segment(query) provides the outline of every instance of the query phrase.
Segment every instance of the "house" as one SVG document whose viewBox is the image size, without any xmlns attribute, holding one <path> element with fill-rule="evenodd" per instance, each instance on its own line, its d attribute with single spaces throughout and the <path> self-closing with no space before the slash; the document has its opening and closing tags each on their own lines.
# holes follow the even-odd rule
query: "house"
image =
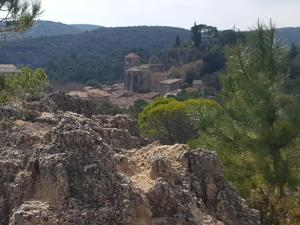
<svg viewBox="0 0 300 225">
<path fill-rule="evenodd" d="M 17 72 L 17 67 L 15 65 L 11 64 L 0 64 L 0 75 L 8 75 L 13 74 Z"/>
<path fill-rule="evenodd" d="M 158 93 L 163 96 L 167 93 L 176 91 L 176 90 L 180 89 L 181 84 L 183 79 L 170 79 L 170 74 L 164 71 L 164 68 L 162 64 L 139 64 L 141 61 L 139 56 L 132 53 L 126 56 L 125 55 L 125 59 L 124 85 L 125 89 L 131 92 L 138 93 Z"/>
<path fill-rule="evenodd" d="M 182 79 L 166 79 L 168 80 L 161 81 L 159 85 L 159 92 L 161 95 L 165 95 L 166 93 L 173 92 L 179 89 L 180 89 L 181 85 L 183 81 Z"/>
<path fill-rule="evenodd" d="M 203 90 L 204 88 L 204 84 L 202 80 L 193 80 L 193 82 L 192 87 L 198 90 L 199 91 Z"/>
<path fill-rule="evenodd" d="M 90 89 L 86 89 L 83 91 L 70 91 L 67 95 L 74 98 L 86 99 L 87 100 L 92 100 L 96 102 L 108 102 L 110 97 L 110 94 L 106 92 L 99 89 L 98 89 L 88 88 Z"/>
</svg>

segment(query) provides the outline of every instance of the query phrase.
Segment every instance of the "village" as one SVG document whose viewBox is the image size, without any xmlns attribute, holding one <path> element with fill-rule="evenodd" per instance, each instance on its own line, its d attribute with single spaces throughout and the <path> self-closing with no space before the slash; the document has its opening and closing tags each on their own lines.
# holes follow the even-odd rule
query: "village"
<svg viewBox="0 0 300 225">
<path fill-rule="evenodd" d="M 114 1 L 2 0 L 0 6 L 2 14 L 0 31 L 0 225 L 248 225 L 300 225 L 300 15 L 296 13 L 300 6 L 300 1 L 231 1 L 159 1 Z"/>
<path fill-rule="evenodd" d="M 136 100 L 143 100 L 149 103 L 158 97 L 164 97 L 177 96 L 183 89 L 182 87 L 184 82 L 183 79 L 174 78 L 170 73 L 164 70 L 164 65 L 160 64 L 142 64 L 142 60 L 140 56 L 134 53 L 130 53 L 124 57 L 124 72 L 123 77 L 124 83 L 119 83 L 111 85 L 99 85 L 99 87 L 85 86 L 83 84 L 69 88 L 67 84 L 63 89 L 69 97 L 90 100 L 101 103 L 102 102 L 108 102 L 121 108 L 126 109 L 133 105 Z M 18 68 L 14 65 L 10 64 L 0 64 L 0 75 L 12 75 L 18 72 Z M 197 92 L 204 92 L 205 86 L 201 80 L 194 80 L 192 86 L 184 89 L 190 93 Z"/>
<path fill-rule="evenodd" d="M 151 102 L 158 97 L 164 97 L 177 96 L 182 90 L 183 79 L 173 78 L 171 74 L 165 71 L 163 64 L 141 64 L 142 60 L 141 57 L 134 53 L 130 53 L 124 57 L 124 76 L 123 74 L 124 83 L 120 83 L 112 85 L 101 85 L 97 88 L 89 86 L 84 87 L 79 90 L 73 90 L 68 92 L 67 95 L 76 98 L 87 99 L 99 102 L 109 102 L 121 108 L 126 109 L 133 105 L 136 100 L 143 100 L 147 102 Z M 204 92 L 204 83 L 200 80 L 194 80 L 192 86 L 184 89 L 190 92 Z"/>
<path fill-rule="evenodd" d="M 57 83 L 53 84 L 51 91 L 64 91 L 69 96 L 73 98 L 79 98 L 85 100 L 90 100 L 101 103 L 106 102 L 110 103 L 123 109 L 127 109 L 131 106 L 133 106 L 135 101 L 139 100 L 143 100 L 149 103 L 158 97 L 175 97 L 184 90 L 189 93 L 202 93 L 201 96 L 203 96 L 206 89 L 205 82 L 199 79 L 193 81 L 188 85 L 184 76 L 178 76 L 166 69 L 165 65 L 161 64 L 144 64 L 145 60 L 136 53 L 130 53 L 123 58 L 123 73 L 122 78 L 123 82 L 116 83 L 112 85 L 100 84 L 89 86 L 83 83 L 73 82 L 64 82 L 60 84 Z M 206 26 L 202 27 L 201 48 L 206 49 L 210 47 L 215 46 L 220 42 L 219 38 L 217 34 L 217 28 Z M 18 72 L 18 67 L 12 64 L 0 64 L 0 75 L 12 75 Z"/>
<path fill-rule="evenodd" d="M 136 100 L 143 100 L 149 103 L 158 97 L 169 97 L 173 96 L 175 97 L 183 90 L 182 85 L 184 83 L 183 79 L 174 78 L 170 73 L 164 70 L 164 65 L 160 64 L 141 64 L 142 60 L 140 56 L 134 53 L 130 53 L 124 57 L 124 72 L 123 77 L 124 83 L 119 83 L 111 85 L 99 85 L 99 87 L 85 86 L 83 84 L 68 88 L 67 85 L 63 88 L 67 95 L 73 98 L 77 98 L 99 102 L 108 102 L 121 108 L 126 109 L 133 105 Z M 10 64 L 0 64 L 0 75 L 12 75 L 18 72 L 18 68 L 14 65 Z M 200 80 L 194 80 L 192 86 L 184 89 L 190 93 L 197 92 L 204 92 L 205 87 L 203 82 Z"/>
</svg>

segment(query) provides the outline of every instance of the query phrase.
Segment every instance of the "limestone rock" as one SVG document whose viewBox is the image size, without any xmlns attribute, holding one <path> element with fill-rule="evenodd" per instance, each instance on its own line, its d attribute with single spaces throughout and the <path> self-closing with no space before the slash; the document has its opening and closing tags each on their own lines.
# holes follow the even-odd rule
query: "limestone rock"
<svg viewBox="0 0 300 225">
<path fill-rule="evenodd" d="M 165 146 L 155 143 L 145 146 L 145 142 L 140 135 L 135 121 L 124 115 L 110 116 L 94 116 L 90 118 L 71 112 L 61 113 L 58 117 L 55 111 L 34 123 L 18 120 L 14 121 L 8 126 L 0 126 L 0 225 L 109 225 L 222 225 L 250 225 L 259 224 L 259 214 L 247 206 L 236 191 L 225 179 L 220 165 L 215 154 L 202 149 L 192 150 L 184 145 Z M 56 122 L 51 123 L 46 118 L 55 118 Z"/>
<path fill-rule="evenodd" d="M 44 203 L 36 201 L 31 201 L 33 202 L 26 202 L 19 207 L 18 209 L 13 212 L 13 215 L 10 222 L 10 225 L 59 225 L 57 220 L 50 212 L 48 203 Z"/>
<path fill-rule="evenodd" d="M 64 92 L 60 91 L 59 92 L 55 92 L 48 95 L 43 98 L 39 101 L 24 103 L 24 107 L 31 110 L 35 110 L 41 112 L 50 112 L 50 113 L 62 111 L 64 112 L 69 111 L 76 113 L 82 114 L 86 116 L 90 116 L 98 114 L 97 113 L 97 106 L 94 101 L 79 99 L 81 98 L 74 98 L 67 95 Z"/>
<path fill-rule="evenodd" d="M 4 118 L 8 118 L 17 119 L 22 118 L 22 114 L 17 110 L 11 107 L 5 106 L 0 106 L 0 119 Z"/>
</svg>

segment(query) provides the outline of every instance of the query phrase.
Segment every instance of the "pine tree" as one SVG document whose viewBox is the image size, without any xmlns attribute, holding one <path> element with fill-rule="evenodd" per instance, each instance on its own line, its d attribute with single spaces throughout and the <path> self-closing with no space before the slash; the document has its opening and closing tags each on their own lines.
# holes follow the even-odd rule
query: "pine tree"
<svg viewBox="0 0 300 225">
<path fill-rule="evenodd" d="M 204 28 L 207 26 L 202 24 L 198 25 L 197 26 L 196 21 L 194 25 L 191 29 L 192 35 L 192 39 L 193 43 L 196 48 L 199 48 L 202 42 L 202 32 L 203 28 Z"/>
<path fill-rule="evenodd" d="M 249 152 L 255 159 L 255 164 L 260 174 L 255 174 L 262 177 L 266 188 L 273 193 L 277 193 L 281 197 L 284 193 L 286 188 L 290 187 L 298 183 L 297 175 L 296 171 L 300 169 L 299 162 L 295 162 L 296 158 L 295 155 L 300 153 L 297 147 L 299 143 L 300 123 L 300 116 L 299 97 L 287 95 L 284 88 L 286 83 L 289 78 L 287 74 L 287 52 L 276 39 L 275 27 L 271 24 L 268 26 L 258 23 L 257 29 L 253 31 L 248 43 L 244 43 L 227 50 L 227 67 L 226 71 L 220 78 L 222 86 L 223 115 L 216 120 L 215 125 L 206 136 L 202 138 L 204 145 L 221 150 L 232 149 L 237 152 Z M 228 152 L 226 157 L 231 154 L 233 157 L 232 152 Z"/>
<path fill-rule="evenodd" d="M 0 0 L 0 8 L 2 19 L 0 15 L 0 38 L 4 40 L 11 36 L 14 36 L 21 32 L 23 32 L 32 26 L 34 21 L 41 13 L 41 4 L 39 0 L 34 1 L 20 0 Z"/>
<path fill-rule="evenodd" d="M 227 72 L 221 77 L 221 81 L 223 88 L 222 94 L 225 102 L 225 111 L 229 121 L 227 124 L 231 130 L 226 136 L 245 148 L 250 150 L 264 159 L 262 163 L 263 167 L 263 176 L 267 184 L 272 187 L 282 195 L 284 192 L 284 187 L 293 184 L 294 179 L 290 166 L 289 157 L 285 154 L 299 136 L 300 128 L 300 119 L 299 103 L 295 97 L 284 94 L 284 86 L 288 78 L 286 64 L 286 54 L 285 50 L 276 39 L 275 27 L 271 24 L 267 26 L 258 23 L 257 29 L 254 31 L 254 35 L 248 45 L 241 45 L 230 50 L 227 57 L 228 61 L 228 65 Z"/>
</svg>

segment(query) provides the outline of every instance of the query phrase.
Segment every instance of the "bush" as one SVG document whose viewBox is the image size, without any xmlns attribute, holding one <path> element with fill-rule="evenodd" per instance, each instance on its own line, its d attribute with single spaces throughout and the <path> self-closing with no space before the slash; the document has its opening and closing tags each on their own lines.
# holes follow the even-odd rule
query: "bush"
<svg viewBox="0 0 300 225">
<path fill-rule="evenodd" d="M 41 96 L 48 84 L 48 79 L 46 73 L 41 69 L 33 70 L 29 68 L 24 68 L 15 74 L 16 75 L 11 75 L 4 78 L 5 80 L 2 91 L 0 91 L 0 103 L 4 103 L 13 100 L 24 100 L 28 95 L 36 97 Z"/>
<path fill-rule="evenodd" d="M 148 104 L 145 100 L 139 99 L 134 102 L 134 105 L 129 108 L 129 114 L 133 116 L 134 118 L 138 118 L 139 114 L 143 111 Z"/>
<path fill-rule="evenodd" d="M 4 90 L 5 86 L 5 80 L 4 76 L 0 75 L 0 91 Z"/>
<path fill-rule="evenodd" d="M 198 129 L 201 127 L 201 129 L 207 127 L 211 122 L 211 112 L 217 108 L 218 108 L 218 103 L 210 100 L 194 99 L 189 100 L 180 102 L 172 98 L 157 98 L 153 103 L 146 107 L 144 111 L 139 115 L 139 124 L 142 131 L 145 135 L 149 137 L 154 139 L 159 140 L 164 144 L 186 143 L 190 140 L 196 137 L 198 133 Z M 197 110 L 202 115 L 197 118 L 202 119 L 201 123 L 194 123 L 191 115 L 193 110 Z"/>
</svg>

